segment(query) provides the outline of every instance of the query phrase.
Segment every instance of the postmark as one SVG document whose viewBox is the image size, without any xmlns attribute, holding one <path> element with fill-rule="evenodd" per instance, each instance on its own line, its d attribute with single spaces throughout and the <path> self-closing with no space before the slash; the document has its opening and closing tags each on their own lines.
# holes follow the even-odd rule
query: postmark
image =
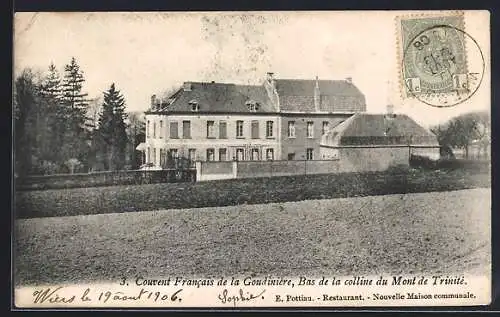
<svg viewBox="0 0 500 317">
<path fill-rule="evenodd" d="M 478 43 L 465 30 L 465 25 L 463 15 L 438 16 L 400 19 L 402 53 L 401 74 L 401 87 L 406 98 L 415 98 L 428 105 L 436 107 L 450 107 L 461 103 L 471 98 L 480 86 L 484 72 L 484 58 Z"/>
</svg>

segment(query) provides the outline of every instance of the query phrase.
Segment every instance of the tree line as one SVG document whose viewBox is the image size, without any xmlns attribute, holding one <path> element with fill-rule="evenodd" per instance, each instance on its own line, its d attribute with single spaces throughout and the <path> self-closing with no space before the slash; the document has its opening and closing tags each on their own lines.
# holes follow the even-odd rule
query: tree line
<svg viewBox="0 0 500 317">
<path fill-rule="evenodd" d="M 471 112 L 459 115 L 448 120 L 445 124 L 432 127 L 431 130 L 437 137 L 438 141 L 442 148 L 442 154 L 446 156 L 452 156 L 452 149 L 459 149 L 463 150 L 465 158 L 470 158 L 470 152 L 471 146 L 475 147 L 474 157 L 487 159 L 490 155 L 488 147 L 490 146 L 491 142 L 490 116 L 488 112 L 482 111 L 477 112 Z"/>
<path fill-rule="evenodd" d="M 62 76 L 52 63 L 45 74 L 38 73 L 29 68 L 25 69 L 14 79 L 14 154 L 15 170 L 17 175 L 48 174 L 85 172 L 101 170 L 118 170 L 136 168 L 141 164 L 140 155 L 134 148 L 145 139 L 145 126 L 136 113 L 127 114 L 125 99 L 113 82 L 103 94 L 102 103 L 100 98 L 88 98 L 88 94 L 84 91 L 85 75 L 74 57 L 64 66 Z"/>
</svg>

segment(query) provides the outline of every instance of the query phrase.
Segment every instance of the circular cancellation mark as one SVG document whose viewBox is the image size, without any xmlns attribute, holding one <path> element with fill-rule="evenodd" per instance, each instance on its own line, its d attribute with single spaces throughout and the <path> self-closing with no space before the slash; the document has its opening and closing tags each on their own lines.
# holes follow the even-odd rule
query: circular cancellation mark
<svg viewBox="0 0 500 317">
<path fill-rule="evenodd" d="M 449 25 L 435 25 L 425 29 L 412 38 L 404 50 L 402 73 L 405 88 L 408 96 L 413 96 L 425 104 L 436 107 L 451 107 L 468 100 L 478 89 L 483 79 L 485 64 L 483 54 L 477 42 L 465 31 Z"/>
</svg>

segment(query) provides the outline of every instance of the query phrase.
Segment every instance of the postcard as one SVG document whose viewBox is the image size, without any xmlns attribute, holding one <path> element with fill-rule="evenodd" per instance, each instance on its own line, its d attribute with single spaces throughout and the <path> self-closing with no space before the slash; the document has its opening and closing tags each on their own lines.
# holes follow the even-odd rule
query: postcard
<svg viewBox="0 0 500 317">
<path fill-rule="evenodd" d="M 17 12 L 14 18 L 14 174 L 12 285 L 14 309 L 120 308 L 209 309 L 356 307 L 477 306 L 491 303 L 491 64 L 489 11 L 442 11 L 102 12 Z"/>
</svg>

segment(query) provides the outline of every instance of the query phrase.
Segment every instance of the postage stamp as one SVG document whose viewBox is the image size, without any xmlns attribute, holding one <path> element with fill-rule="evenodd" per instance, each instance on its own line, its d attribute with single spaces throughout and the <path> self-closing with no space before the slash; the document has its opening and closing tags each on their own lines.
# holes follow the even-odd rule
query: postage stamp
<svg viewBox="0 0 500 317">
<path fill-rule="evenodd" d="M 458 13 L 449 15 L 428 16 L 401 18 L 399 24 L 402 55 L 401 70 L 401 87 L 405 96 L 410 98 L 414 97 L 426 104 L 438 107 L 448 107 L 456 105 L 470 98 L 480 85 L 484 71 L 484 59 L 479 45 L 465 30 L 465 23 L 463 14 Z M 469 63 L 470 58 L 480 62 Z"/>
</svg>

